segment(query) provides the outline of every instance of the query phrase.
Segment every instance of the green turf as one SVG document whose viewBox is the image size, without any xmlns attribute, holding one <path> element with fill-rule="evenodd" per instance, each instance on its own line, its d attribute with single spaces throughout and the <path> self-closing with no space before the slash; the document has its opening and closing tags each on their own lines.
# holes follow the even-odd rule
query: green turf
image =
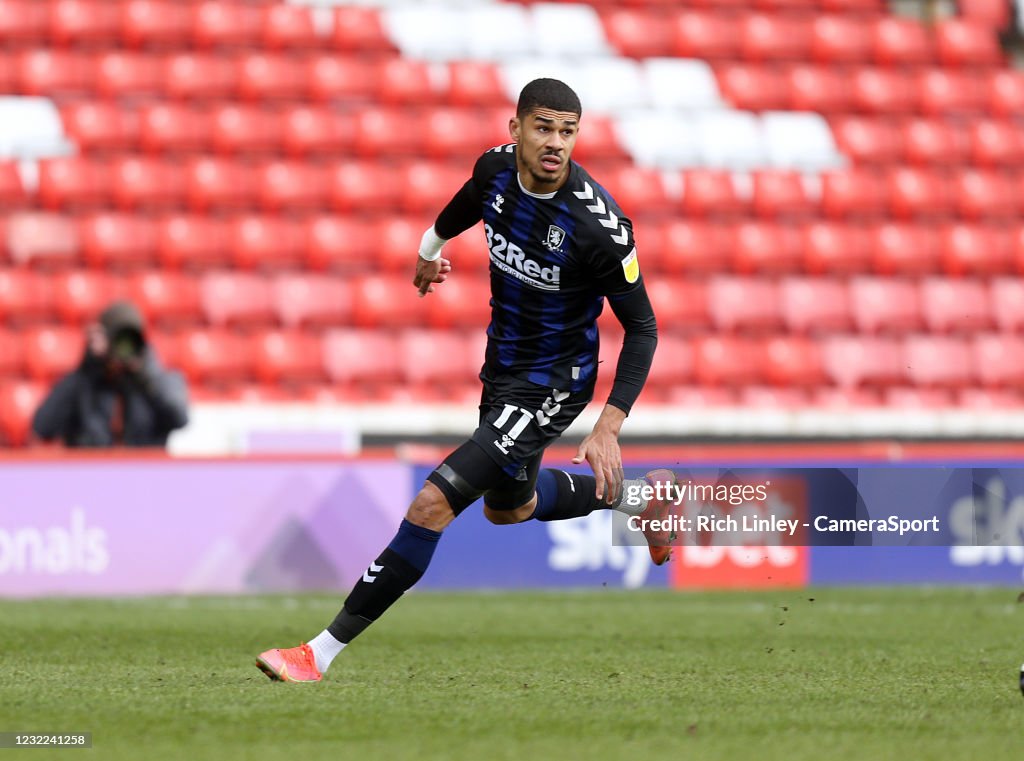
<svg viewBox="0 0 1024 761">
<path fill-rule="evenodd" d="M 290 645 L 319 631 L 335 612 L 338 599 L 326 596 L 65 601 L 0 602 L 0 731 L 92 731 L 94 750 L 0 750 L 0 761 L 8 758 L 199 759 L 333 759 L 511 759 L 533 761 L 548 759 L 826 759 L 1024 759 L 1024 704 L 1016 677 L 1024 655 L 1024 605 L 1016 604 L 1016 590 L 920 589 L 820 589 L 756 593 L 621 592 L 410 595 L 342 655 L 323 683 L 311 685 L 272 683 L 253 665 L 253 656 L 265 647 Z"/>
</svg>

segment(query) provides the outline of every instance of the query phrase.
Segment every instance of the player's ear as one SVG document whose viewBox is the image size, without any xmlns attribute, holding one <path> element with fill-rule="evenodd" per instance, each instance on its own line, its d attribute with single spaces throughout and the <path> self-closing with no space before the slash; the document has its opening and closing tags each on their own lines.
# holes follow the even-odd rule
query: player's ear
<svg viewBox="0 0 1024 761">
<path fill-rule="evenodd" d="M 518 143 L 521 129 L 521 123 L 518 117 L 514 117 L 510 119 L 508 127 L 509 129 L 509 133 L 513 140 Z"/>
</svg>

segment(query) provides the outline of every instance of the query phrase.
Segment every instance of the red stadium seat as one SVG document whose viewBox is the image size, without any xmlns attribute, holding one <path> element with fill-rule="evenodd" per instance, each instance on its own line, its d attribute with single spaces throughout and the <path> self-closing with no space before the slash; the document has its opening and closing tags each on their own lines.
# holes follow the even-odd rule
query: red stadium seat
<svg viewBox="0 0 1024 761">
<path fill-rule="evenodd" d="M 1024 385 L 1024 337 L 1001 334 L 979 334 L 971 339 L 973 358 L 972 366 L 979 381 L 987 387 L 1008 387 L 1019 391 Z"/>
<path fill-rule="evenodd" d="M 340 57 L 335 54 L 323 54 L 311 58 L 307 61 L 304 76 L 309 94 L 314 100 L 343 102 L 368 101 L 374 95 L 379 78 L 377 69 L 371 62 L 354 57 Z"/>
<path fill-rule="evenodd" d="M 850 82 L 854 106 L 858 111 L 871 114 L 907 113 L 915 110 L 917 100 L 913 82 L 908 75 L 901 72 L 877 68 L 866 67 L 857 69 L 852 73 Z"/>
<path fill-rule="evenodd" d="M 672 30 L 661 17 L 638 9 L 611 9 L 601 16 L 607 41 L 622 55 L 634 58 L 665 57 L 672 55 Z"/>
<path fill-rule="evenodd" d="M 993 280 L 991 284 L 991 292 L 992 300 L 991 311 L 999 329 L 1005 332 L 1019 332 L 1024 331 L 1024 280 L 1014 277 L 1001 277 Z"/>
<path fill-rule="evenodd" d="M 430 72 L 430 63 L 403 57 L 385 58 L 379 65 L 377 76 L 377 85 L 376 96 L 382 104 L 400 106 L 420 105 L 444 102 L 444 93 L 435 84 Z"/>
<path fill-rule="evenodd" d="M 162 266 L 169 268 L 205 269 L 226 266 L 230 261 L 227 226 L 223 221 L 200 216 L 178 214 L 164 218 L 158 222 L 158 258 Z"/>
<path fill-rule="evenodd" d="M 1015 389 L 991 389 L 965 388 L 959 390 L 956 396 L 956 406 L 961 408 L 990 410 L 997 409 L 1019 409 L 1024 403 L 1024 397 Z"/>
<path fill-rule="evenodd" d="M 1003 62 L 1004 57 L 1001 49 L 996 30 L 990 27 L 973 21 L 960 18 L 947 18 L 939 21 L 935 26 L 936 49 L 940 63 L 947 66 L 960 66 L 969 67 L 991 65 L 997 65 Z"/>
<path fill-rule="evenodd" d="M 246 215 L 228 223 L 229 247 L 234 267 L 241 270 L 264 269 L 298 268 L 301 264 L 304 253 L 305 238 L 304 229 L 300 222 L 269 216 Z"/>
<path fill-rule="evenodd" d="M 813 19 L 811 31 L 810 50 L 811 56 L 814 60 L 829 64 L 844 63 L 865 63 L 870 60 L 872 48 L 872 31 L 868 21 L 852 16 L 832 15 L 824 15 Z"/>
<path fill-rule="evenodd" d="M 763 345 L 764 376 L 767 381 L 778 386 L 791 387 L 805 387 L 822 385 L 827 380 L 822 362 L 819 343 L 805 337 L 795 336 L 777 336 L 768 339 Z"/>
<path fill-rule="evenodd" d="M 322 339 L 323 364 L 330 380 L 336 383 L 391 382 L 398 380 L 400 370 L 399 352 L 396 339 L 389 333 L 373 330 L 347 329 L 335 329 L 327 332 Z"/>
<path fill-rule="evenodd" d="M 905 339 L 904 347 L 908 378 L 916 385 L 923 387 L 941 387 L 970 385 L 973 379 L 973 366 L 970 346 L 966 341 L 958 338 L 926 336 L 912 336 Z"/>
<path fill-rule="evenodd" d="M 723 15 L 701 11 L 682 10 L 670 19 L 674 54 L 678 57 L 716 60 L 721 59 L 736 59 L 739 55 L 739 37 L 733 20 Z"/>
<path fill-rule="evenodd" d="M 277 383 L 291 385 L 322 381 L 325 377 L 322 360 L 321 341 L 317 336 L 299 331 L 283 331 L 275 330 L 258 335 L 255 344 L 255 373 L 257 378 L 265 383 Z"/>
<path fill-rule="evenodd" d="M 818 65 L 796 65 L 788 68 L 784 76 L 784 83 L 788 108 L 800 111 L 815 111 L 827 114 L 838 112 L 847 112 L 853 109 L 852 97 L 846 76 L 841 72 L 832 68 Z"/>
<path fill-rule="evenodd" d="M 453 262 L 453 272 L 456 267 L 460 273 L 468 273 L 485 274 L 489 271 L 490 265 L 489 253 L 485 244 L 486 240 L 483 223 L 479 222 L 472 228 L 446 243 L 444 249 L 444 256 Z"/>
<path fill-rule="evenodd" d="M 790 277 L 781 281 L 779 285 L 779 300 L 783 322 L 788 330 L 795 333 L 834 332 L 849 330 L 852 325 L 852 319 L 847 288 L 843 281 L 827 278 Z"/>
<path fill-rule="evenodd" d="M 234 2 L 223 2 L 219 0 L 208 0 L 195 5 L 192 11 L 192 23 L 191 34 L 193 43 L 198 47 L 258 47 L 263 24 L 263 9 L 250 4 Z"/>
<path fill-rule="evenodd" d="M 128 296 L 139 308 L 149 323 L 162 325 L 179 324 L 199 324 L 203 319 L 198 281 L 189 275 L 161 270 L 150 270 L 134 274 L 129 280 L 127 287 Z"/>
<path fill-rule="evenodd" d="M 902 135 L 892 122 L 875 118 L 855 116 L 842 116 L 831 119 L 831 125 L 838 149 L 843 153 L 851 157 L 855 163 L 884 164 L 895 163 L 903 154 Z"/>
<path fill-rule="evenodd" d="M 455 106 L 487 107 L 508 105 L 501 81 L 499 67 L 492 63 L 480 61 L 454 61 L 448 64 L 448 98 L 450 103 Z"/>
<path fill-rule="evenodd" d="M 0 436 L 7 447 L 20 447 L 29 442 L 32 417 L 44 399 L 48 390 L 43 383 L 27 381 L 17 381 L 0 385 Z M 0 14 L 6 11 L 0 4 Z"/>
<path fill-rule="evenodd" d="M 151 46 L 184 47 L 190 36 L 191 18 L 191 9 L 188 4 L 176 2 L 172 0 L 126 0 L 121 11 L 121 38 L 128 46 Z"/>
<path fill-rule="evenodd" d="M 79 224 L 79 238 L 84 259 L 90 266 L 102 268 L 114 268 L 124 266 L 138 266 L 152 263 L 157 246 L 157 233 L 155 224 L 148 218 L 135 215 L 112 213 L 102 213 L 83 218 Z"/>
<path fill-rule="evenodd" d="M 989 329 L 992 325 L 987 288 L 979 280 L 971 280 L 936 278 L 926 278 L 921 284 L 921 305 L 925 323 L 929 331 L 938 333 L 949 332 L 972 332 Z"/>
<path fill-rule="evenodd" d="M 688 386 L 674 386 L 669 389 L 668 396 L 668 402 L 674 407 L 685 409 L 707 409 L 735 407 L 738 403 L 736 391 L 731 388 Z"/>
<path fill-rule="evenodd" d="M 759 111 L 783 108 L 787 104 L 788 95 L 787 91 L 788 83 L 779 71 L 761 65 L 742 63 L 729 63 L 718 66 L 716 72 L 720 91 L 724 99 L 739 109 Z"/>
<path fill-rule="evenodd" d="M 876 389 L 866 388 L 845 388 L 823 387 L 812 391 L 810 405 L 823 409 L 860 410 L 867 408 L 878 407 L 882 405 L 882 396 Z"/>
<path fill-rule="evenodd" d="M 898 332 L 906 332 L 920 328 L 922 322 L 917 288 L 912 282 L 893 278 L 857 277 L 852 279 L 850 286 L 851 306 L 855 323 L 860 331 L 872 333 L 885 331 Z"/>
<path fill-rule="evenodd" d="M 880 175 L 875 171 L 858 168 L 830 171 L 822 175 L 822 184 L 821 207 L 826 217 L 835 218 L 857 218 L 881 216 L 887 206 L 887 189 Z"/>
<path fill-rule="evenodd" d="M 115 300 L 126 296 L 126 285 L 124 281 L 107 273 L 92 271 L 74 271 L 55 274 L 53 282 L 54 304 L 57 316 L 65 323 L 78 324 L 94 321 L 107 306 Z"/>
<path fill-rule="evenodd" d="M 229 325 L 251 326 L 265 326 L 276 322 L 269 279 L 259 275 L 246 273 L 214 272 L 203 275 L 199 283 L 201 304 L 208 322 L 215 327 L 221 327 Z"/>
<path fill-rule="evenodd" d="M 814 209 L 801 175 L 797 172 L 768 170 L 753 172 L 753 191 L 752 204 L 755 214 L 764 217 L 804 217 L 809 215 Z"/>
<path fill-rule="evenodd" d="M 916 89 L 921 113 L 944 116 L 950 115 L 977 114 L 985 109 L 986 94 L 983 87 L 984 79 L 978 74 L 938 68 L 922 70 L 916 77 Z"/>
<path fill-rule="evenodd" d="M 882 275 L 919 275 L 933 272 L 938 269 L 939 255 L 939 243 L 935 229 L 930 226 L 891 222 L 887 222 L 869 229 L 872 265 L 875 272 Z"/>
<path fill-rule="evenodd" d="M 381 17 L 381 11 L 376 8 L 342 6 L 334 8 L 334 27 L 332 39 L 333 46 L 337 49 L 345 51 L 387 52 L 394 51 L 395 47 L 383 25 Z"/>
<path fill-rule="evenodd" d="M 846 390 L 866 386 L 876 386 L 902 382 L 906 376 L 901 345 L 893 339 L 855 336 L 832 336 L 824 339 L 822 345 L 822 361 L 826 373 L 833 383 Z"/>
<path fill-rule="evenodd" d="M 823 11 L 834 13 L 855 14 L 861 14 L 869 16 L 873 16 L 885 11 L 886 7 L 883 0 L 817 0 L 817 3 Z"/>
<path fill-rule="evenodd" d="M 25 332 L 23 339 L 25 366 L 31 379 L 41 381 L 51 381 L 71 371 L 81 360 L 84 354 L 85 342 L 83 331 L 79 327 L 61 326 L 35 327 Z"/>
<path fill-rule="evenodd" d="M 13 64 L 16 68 L 15 80 L 18 86 L 18 92 L 23 95 L 43 95 L 48 96 L 83 93 L 88 89 L 94 76 L 95 62 L 91 56 L 61 50 L 40 48 L 26 51 L 6 59 L 5 67 Z"/>
<path fill-rule="evenodd" d="M 427 305 L 428 321 L 432 327 L 445 328 L 453 327 L 482 329 L 487 326 L 491 318 L 490 297 L 490 284 L 486 278 L 472 276 L 467 273 L 453 274 L 453 276 L 437 288 L 434 294 L 430 295 Z M 412 292 L 411 284 L 408 290 Z"/>
<path fill-rule="evenodd" d="M 873 58 L 876 63 L 889 66 L 916 65 L 932 63 L 935 59 L 934 43 L 928 27 L 920 21 L 911 18 L 883 15 L 873 22 Z"/>
<path fill-rule="evenodd" d="M 988 27 L 992 29 L 1001 29 L 1010 22 L 1011 6 L 1002 0 L 959 0 L 957 4 L 961 15 L 965 19 Z"/>
<path fill-rule="evenodd" d="M 952 276 L 971 275 L 990 275 L 1008 272 L 1012 269 L 1012 260 L 1009 237 L 1002 230 L 978 225 L 957 224 L 941 228 L 940 233 L 940 253 L 943 271 Z"/>
<path fill-rule="evenodd" d="M 219 384 L 239 381 L 251 377 L 254 372 L 254 347 L 250 340 L 225 329 L 200 329 L 187 331 L 181 335 L 177 349 L 177 357 L 182 369 L 191 382 Z"/>
<path fill-rule="evenodd" d="M 211 115 L 211 130 L 210 143 L 218 153 L 260 154 L 274 152 L 282 140 L 282 118 L 279 113 L 258 107 L 239 104 L 229 104 L 215 108 Z"/>
<path fill-rule="evenodd" d="M 1019 126 L 1011 122 L 991 119 L 976 119 L 967 126 L 970 149 L 970 162 L 976 166 L 993 167 L 1011 167 L 1024 163 L 1024 133 Z"/>
<path fill-rule="evenodd" d="M 48 17 L 46 5 L 35 0 L 0 0 L 0 38 L 7 44 L 21 43 L 28 44 L 43 43 L 47 35 Z"/>
<path fill-rule="evenodd" d="M 754 13 L 739 19 L 739 38 L 740 54 L 744 59 L 754 61 L 797 60 L 806 60 L 809 56 L 811 48 L 811 24 L 803 18 L 771 14 Z"/>
<path fill-rule="evenodd" d="M 49 31 L 51 40 L 62 45 L 78 43 L 103 43 L 109 47 L 117 39 L 121 23 L 119 6 L 115 4 L 94 2 L 93 0 L 54 0 L 49 7 Z"/>
<path fill-rule="evenodd" d="M 959 163 L 966 160 L 968 147 L 963 131 L 945 120 L 916 118 L 906 121 L 902 126 L 902 140 L 904 147 L 906 161 L 912 164 L 942 164 Z"/>
<path fill-rule="evenodd" d="M 251 167 L 225 159 L 206 157 L 189 162 L 185 169 L 186 177 L 186 198 L 190 208 L 201 211 L 212 209 L 235 209 L 253 206 L 255 202 L 256 188 L 254 171 Z"/>
<path fill-rule="evenodd" d="M 129 157 L 114 162 L 110 172 L 113 184 L 112 191 L 113 198 L 118 207 L 124 209 L 164 209 L 180 207 L 185 197 L 186 187 L 186 176 L 177 162 L 156 158 Z"/>
<path fill-rule="evenodd" d="M 365 157 L 414 155 L 420 152 L 425 142 L 425 123 L 406 111 L 396 108 L 370 108 L 359 111 L 355 119 L 355 138 L 354 147 L 359 155 Z"/>
<path fill-rule="evenodd" d="M 210 121 L 207 114 L 192 107 L 167 103 L 146 107 L 140 113 L 140 145 L 146 152 L 159 153 L 192 152 L 205 148 L 210 142 Z"/>
<path fill-rule="evenodd" d="M 171 97 L 190 101 L 220 99 L 232 97 L 238 88 L 239 70 L 235 61 L 217 54 L 183 51 L 168 56 L 160 65 L 166 93 Z"/>
<path fill-rule="evenodd" d="M 100 95 L 110 98 L 116 98 L 155 95 L 164 89 L 164 78 L 159 58 L 148 54 L 126 51 L 109 51 L 99 55 L 95 63 L 95 79 L 93 87 Z"/>
<path fill-rule="evenodd" d="M 401 331 L 398 337 L 398 350 L 401 374 L 404 381 L 413 384 L 436 383 L 447 383 L 474 380 L 479 370 L 479 361 L 468 361 L 467 339 L 459 332 L 418 328 Z"/>
<path fill-rule="evenodd" d="M 733 176 L 729 172 L 713 170 L 690 170 L 683 174 L 684 190 L 681 208 L 685 215 L 701 217 L 712 216 L 730 216 L 745 210 L 745 204 L 741 197 Z"/>
<path fill-rule="evenodd" d="M 659 337 L 659 347 L 652 363 L 647 383 L 655 387 L 672 388 L 692 381 L 694 370 L 694 353 L 692 343 L 687 340 L 670 335 Z M 616 357 L 621 345 L 608 348 L 614 348 Z M 605 373 L 611 372 L 611 367 L 604 369 Z M 602 341 L 602 348 L 610 342 Z"/>
<path fill-rule="evenodd" d="M 676 331 L 708 328 L 711 322 L 708 305 L 707 289 L 703 283 L 690 280 L 669 280 L 661 278 L 653 278 L 647 282 L 647 291 L 660 325 Z"/>
<path fill-rule="evenodd" d="M 695 376 L 700 384 L 713 386 L 743 386 L 761 381 L 764 365 L 762 347 L 752 339 L 730 336 L 710 336 L 696 339 L 694 343 L 695 355 Z"/>
<path fill-rule="evenodd" d="M 441 159 L 455 156 L 475 159 L 479 154 L 489 146 L 481 147 L 476 141 L 468 139 L 464 133 L 466 125 L 475 123 L 482 117 L 479 111 L 463 108 L 432 108 L 426 115 L 424 125 L 424 149 L 429 156 Z M 588 118 L 588 138 L 590 135 L 590 123 Z M 574 152 L 574 158 L 578 158 L 578 154 Z"/>
<path fill-rule="evenodd" d="M 929 411 L 951 407 L 953 403 L 953 393 L 948 388 L 893 387 L 883 390 L 883 404 L 889 407 L 900 410 L 922 410 Z"/>
<path fill-rule="evenodd" d="M 417 161 L 406 165 L 399 170 L 399 181 L 401 189 L 401 197 L 400 206 L 403 211 L 409 213 L 435 213 L 445 206 L 468 179 L 468 170 L 447 164 Z"/>
<path fill-rule="evenodd" d="M 426 320 L 427 305 L 422 300 L 416 299 L 409 276 L 387 275 L 366 275 L 354 280 L 353 284 L 354 306 L 354 322 L 359 327 L 403 327 L 421 324 Z"/>
<path fill-rule="evenodd" d="M 287 328 L 338 326 L 346 325 L 351 317 L 353 304 L 351 283 L 337 277 L 314 274 L 297 273 L 280 275 L 274 278 L 271 285 L 274 308 L 279 322 Z"/>
<path fill-rule="evenodd" d="M 723 272 L 729 269 L 728 253 L 730 249 L 727 233 L 719 225 L 697 220 L 681 219 L 675 220 L 671 219 L 658 227 L 658 235 L 663 249 L 657 257 L 664 270 L 672 274 L 693 274 Z M 648 248 L 646 244 L 639 246 L 641 261 L 645 255 Z"/>
<path fill-rule="evenodd" d="M 300 50 L 308 50 L 323 45 L 323 38 L 317 34 L 313 19 L 313 8 L 283 4 L 272 4 L 262 9 L 261 32 L 262 47 L 270 49 L 288 48 Z"/>
<path fill-rule="evenodd" d="M 281 128 L 281 145 L 285 153 L 291 156 L 305 156 L 315 154 L 341 154 L 350 151 L 355 141 L 355 121 L 352 116 L 314 107 L 300 106 L 283 113 Z"/>
<path fill-rule="evenodd" d="M 243 54 L 239 62 L 238 93 L 245 100 L 301 100 L 305 95 L 308 88 L 303 62 L 297 59 L 281 55 L 258 53 Z"/>
<path fill-rule="evenodd" d="M 707 291 L 707 306 L 713 325 L 716 329 L 725 331 L 773 329 L 779 327 L 781 320 L 778 289 L 774 283 L 760 278 L 716 277 L 709 281 Z"/>
<path fill-rule="evenodd" d="M 988 111 L 994 116 L 998 116 L 1016 118 L 1024 109 L 1024 73 L 1017 70 L 1003 69 L 991 72 L 984 80 L 985 89 L 984 100 Z"/>
<path fill-rule="evenodd" d="M 47 275 L 24 269 L 0 268 L 0 319 L 9 324 L 30 321 L 50 319 L 53 308 L 53 291 L 51 278 Z"/>
<path fill-rule="evenodd" d="M 0 204 L 5 209 L 14 209 L 25 205 L 27 198 L 17 163 L 12 161 L 0 161 Z M 0 250 L 5 246 L 6 241 L 0 239 Z"/>
<path fill-rule="evenodd" d="M 370 225 L 374 242 L 374 262 L 378 268 L 387 271 L 404 273 L 408 271 L 411 252 L 418 251 L 421 238 L 425 230 L 434 222 L 426 217 L 386 216 Z"/>
<path fill-rule="evenodd" d="M 960 172 L 953 177 L 953 188 L 957 210 L 962 218 L 970 220 L 984 219 L 997 220 L 1005 220 L 1015 217 L 1024 206 L 1018 197 L 1017 189 L 1006 174 L 995 170 L 983 170 L 969 169 Z"/>
<path fill-rule="evenodd" d="M 361 212 L 390 210 L 396 207 L 400 199 L 402 190 L 399 186 L 397 169 L 374 162 L 365 162 L 347 162 L 331 169 L 330 186 L 331 205 L 336 211 L 347 212 L 357 211 Z"/>
<path fill-rule="evenodd" d="M 294 161 L 274 161 L 260 167 L 257 173 L 258 189 L 258 197 L 261 208 L 273 212 L 292 212 L 322 208 L 326 205 L 328 197 L 328 175 L 327 170 L 317 165 Z"/>
<path fill-rule="evenodd" d="M 331 216 L 316 217 L 307 222 L 306 238 L 307 242 L 305 265 L 308 269 L 320 271 L 333 270 L 348 273 L 364 273 L 375 268 L 375 261 L 379 243 L 376 238 L 372 227 L 360 218 Z"/>
<path fill-rule="evenodd" d="M 732 251 L 731 264 L 734 271 L 741 274 L 762 273 L 784 273 L 798 271 L 801 263 L 801 235 L 795 227 L 765 222 L 741 222 L 732 231 Z"/>
<path fill-rule="evenodd" d="M 109 190 L 109 180 L 106 169 L 103 165 L 82 157 L 66 157 L 39 161 L 38 198 L 43 208 L 52 209 L 75 209 L 96 207 L 106 203 Z"/>
<path fill-rule="evenodd" d="M 891 170 L 887 177 L 889 208 L 892 215 L 897 218 L 925 218 L 948 215 L 952 210 L 951 190 L 947 177 L 939 172 L 919 168 L 905 167 L 898 167 Z"/>
<path fill-rule="evenodd" d="M 803 269 L 810 274 L 831 274 L 838 275 L 863 272 L 869 268 L 869 255 L 867 233 L 859 226 L 825 221 L 811 223 L 803 228 Z"/>
<path fill-rule="evenodd" d="M 134 147 L 139 140 L 140 123 L 136 112 L 109 103 L 99 102 L 84 102 L 64 106 L 61 110 L 62 122 L 66 133 L 78 146 L 91 154 L 102 151 L 113 150 L 126 150 Z"/>
</svg>

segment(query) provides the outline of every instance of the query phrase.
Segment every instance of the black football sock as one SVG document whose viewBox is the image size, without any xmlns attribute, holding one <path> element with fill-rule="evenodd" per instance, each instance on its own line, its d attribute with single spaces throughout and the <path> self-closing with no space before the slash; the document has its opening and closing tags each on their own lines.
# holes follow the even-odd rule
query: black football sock
<svg viewBox="0 0 1024 761">
<path fill-rule="evenodd" d="M 341 610 L 326 630 L 341 643 L 348 643 L 379 617 L 410 588 L 420 579 L 428 566 L 441 533 L 415 525 L 403 519 L 397 534 L 388 546 L 370 566 L 356 583 L 346 600 Z"/>
<path fill-rule="evenodd" d="M 596 481 L 595 476 L 582 474 L 570 474 L 560 470 L 544 469 L 539 473 L 536 486 L 537 504 L 532 517 L 541 521 L 556 521 L 586 516 L 595 510 L 604 509 L 614 509 L 629 514 L 640 514 L 646 506 L 646 502 L 634 497 L 623 499 L 645 483 L 639 480 L 625 480 L 623 493 L 613 504 L 609 504 L 602 498 L 595 497 Z"/>
</svg>

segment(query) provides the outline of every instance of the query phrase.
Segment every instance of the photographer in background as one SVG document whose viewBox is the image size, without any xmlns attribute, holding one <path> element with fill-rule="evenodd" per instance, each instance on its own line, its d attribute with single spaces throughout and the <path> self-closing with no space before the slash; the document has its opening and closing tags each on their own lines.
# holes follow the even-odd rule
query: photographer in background
<svg viewBox="0 0 1024 761">
<path fill-rule="evenodd" d="M 59 438 L 69 447 L 108 447 L 115 446 L 150 447 L 165 446 L 170 432 L 185 425 L 187 421 L 187 389 L 182 374 L 162 368 L 146 339 L 142 315 L 134 305 L 124 300 L 112 304 L 103 311 L 97 322 L 87 327 L 85 354 L 78 368 L 57 382 L 34 415 L 32 428 L 44 440 Z"/>
</svg>

